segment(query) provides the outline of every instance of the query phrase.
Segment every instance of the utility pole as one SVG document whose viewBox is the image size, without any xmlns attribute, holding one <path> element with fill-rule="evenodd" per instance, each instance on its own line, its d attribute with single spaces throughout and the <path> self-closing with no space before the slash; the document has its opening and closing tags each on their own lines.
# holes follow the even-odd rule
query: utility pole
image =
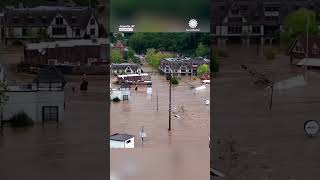
<svg viewBox="0 0 320 180">
<path fill-rule="evenodd" d="M 271 112 L 273 100 L 273 96 L 274 86 L 274 82 L 271 86 L 271 93 L 270 102 L 269 109 Z"/>
<path fill-rule="evenodd" d="M 172 82 L 172 75 L 170 72 L 169 83 L 170 83 L 169 88 L 169 126 L 168 131 L 171 131 L 171 92 L 172 88 L 171 90 Z"/>
<path fill-rule="evenodd" d="M 158 110 L 158 89 L 157 91 L 157 112 Z"/>
<path fill-rule="evenodd" d="M 305 67 L 305 75 L 307 79 L 308 64 L 309 49 L 309 15 L 307 15 L 307 25 L 306 29 L 307 33 L 306 31 L 307 37 L 307 42 L 306 55 L 306 59 L 305 64 L 306 62 Z"/>
<path fill-rule="evenodd" d="M 141 143 L 143 149 L 143 145 L 144 131 L 144 127 L 142 126 L 140 137 L 141 137 L 141 141 L 142 145 Z"/>
</svg>

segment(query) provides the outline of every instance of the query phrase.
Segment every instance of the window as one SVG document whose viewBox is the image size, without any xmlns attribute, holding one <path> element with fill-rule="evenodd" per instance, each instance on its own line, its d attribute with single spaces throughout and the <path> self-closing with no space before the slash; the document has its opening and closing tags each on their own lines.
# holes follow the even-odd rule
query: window
<svg viewBox="0 0 320 180">
<path fill-rule="evenodd" d="M 238 15 L 239 14 L 239 10 L 237 9 L 232 9 L 231 13 L 234 15 Z"/>
<path fill-rule="evenodd" d="M 63 18 L 61 17 L 57 17 L 56 20 L 56 25 L 63 25 Z"/>
<path fill-rule="evenodd" d="M 91 25 L 94 25 L 95 23 L 95 19 L 91 19 L 90 22 Z"/>
<path fill-rule="evenodd" d="M 317 55 L 319 54 L 319 49 L 317 47 L 313 47 L 312 52 L 312 54 Z"/>
<path fill-rule="evenodd" d="M 242 22 L 242 17 L 229 17 L 228 20 L 230 22 Z"/>
<path fill-rule="evenodd" d="M 253 26 L 252 29 L 252 33 L 258 34 L 259 32 L 260 34 L 260 26 Z"/>
<path fill-rule="evenodd" d="M 45 121 L 58 121 L 59 117 L 58 119 L 58 106 L 43 106 L 42 109 L 42 120 Z"/>
<path fill-rule="evenodd" d="M 43 24 L 46 24 L 47 22 L 47 18 L 46 17 L 42 17 L 41 21 L 42 21 Z"/>
<path fill-rule="evenodd" d="M 95 35 L 95 29 L 90 29 L 90 35 Z"/>
<path fill-rule="evenodd" d="M 57 28 L 52 28 L 52 34 L 55 35 L 66 35 L 66 28 L 64 27 L 59 27 Z"/>
<path fill-rule="evenodd" d="M 241 6 L 241 10 L 244 12 L 248 11 L 248 6 Z"/>
<path fill-rule="evenodd" d="M 241 34 L 242 32 L 242 27 L 228 27 L 228 33 L 231 34 Z"/>
<path fill-rule="evenodd" d="M 76 29 L 76 36 L 80 36 L 80 29 L 78 29 L 80 28 Z"/>
<path fill-rule="evenodd" d="M 123 100 L 128 100 L 129 99 L 128 95 L 123 95 Z"/>
<path fill-rule="evenodd" d="M 28 34 L 28 32 L 26 28 L 23 28 L 22 31 L 22 36 L 27 36 Z"/>
<path fill-rule="evenodd" d="M 31 23 L 35 22 L 34 21 L 34 18 L 31 16 L 28 17 L 28 22 Z"/>
<path fill-rule="evenodd" d="M 73 16 L 71 22 L 72 20 L 72 24 L 75 24 L 76 22 L 76 17 Z"/>
<path fill-rule="evenodd" d="M 16 15 L 13 19 L 13 23 L 15 24 L 18 23 L 18 17 Z"/>
</svg>

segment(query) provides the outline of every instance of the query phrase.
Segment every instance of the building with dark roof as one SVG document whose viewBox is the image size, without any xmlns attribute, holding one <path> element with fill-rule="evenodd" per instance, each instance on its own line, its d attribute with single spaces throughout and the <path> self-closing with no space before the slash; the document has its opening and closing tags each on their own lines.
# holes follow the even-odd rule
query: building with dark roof
<svg viewBox="0 0 320 180">
<path fill-rule="evenodd" d="M 86 7 L 82 7 L 52 6 L 40 6 L 32 8 L 17 8 L 7 9 L 4 14 L 5 14 L 5 36 L 6 40 L 11 40 L 15 39 L 24 40 L 35 39 L 39 35 L 47 35 L 51 39 L 70 39 L 83 38 L 87 37 L 95 38 L 99 37 L 100 25 L 97 18 L 96 13 L 90 8 Z"/>
<path fill-rule="evenodd" d="M 317 59 L 320 61 L 320 37 L 312 36 L 307 40 L 307 37 L 302 37 L 295 40 L 290 47 L 288 51 L 288 55 L 290 56 L 290 62 L 293 63 L 296 59 L 300 60 L 304 58 L 308 58 Z"/>
<path fill-rule="evenodd" d="M 134 148 L 134 136 L 127 134 L 119 134 L 117 133 L 110 136 L 110 148 Z"/>
<path fill-rule="evenodd" d="M 183 58 L 185 59 L 175 58 L 165 58 L 161 60 L 159 68 L 160 72 L 164 74 L 183 75 L 196 75 L 199 67 L 204 64 L 208 64 L 211 62 L 207 59 L 191 59 Z"/>
<path fill-rule="evenodd" d="M 49 42 L 33 43 L 29 43 L 25 45 L 24 50 L 24 62 L 33 66 L 39 66 L 51 64 L 52 65 L 67 65 L 69 66 L 90 65 L 101 62 L 106 62 L 109 55 L 108 53 L 109 43 L 108 39 L 102 38 L 97 39 L 82 39 L 61 41 Z"/>
<path fill-rule="evenodd" d="M 212 11 L 214 15 L 211 20 L 211 30 L 213 37 L 214 43 L 221 44 L 229 44 L 240 43 L 247 44 L 251 43 L 268 44 L 277 43 L 279 39 L 279 35 L 282 29 L 285 17 L 290 13 L 301 8 L 307 8 L 319 13 L 320 7 L 320 2 L 312 0 L 296 0 L 292 1 L 280 0 L 259 0 L 255 1 L 251 0 L 213 0 Z"/>
<path fill-rule="evenodd" d="M 119 74 L 123 73 L 130 74 L 137 74 L 142 73 L 142 71 L 139 65 L 137 64 L 128 63 L 124 63 L 118 64 L 112 63 L 111 66 L 111 70 L 113 74 Z"/>
</svg>

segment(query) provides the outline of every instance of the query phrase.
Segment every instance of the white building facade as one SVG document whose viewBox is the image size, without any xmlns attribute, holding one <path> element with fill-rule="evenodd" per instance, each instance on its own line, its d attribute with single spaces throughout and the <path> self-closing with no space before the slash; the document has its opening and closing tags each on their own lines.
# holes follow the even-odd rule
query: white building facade
<svg viewBox="0 0 320 180">
<path fill-rule="evenodd" d="M 59 122 L 63 121 L 64 114 L 65 102 L 64 89 L 65 83 L 63 75 L 59 72 L 53 67 L 49 67 L 47 68 L 41 69 L 38 75 L 34 80 L 33 83 L 14 85 L 8 85 L 7 89 L 5 92 L 6 97 L 8 97 L 3 107 L 3 120 L 6 121 L 10 120 L 11 117 L 21 112 L 25 112 L 33 121 L 37 123 L 41 122 L 43 123 L 49 121 Z"/>
<path fill-rule="evenodd" d="M 8 100 L 5 105 L 3 111 L 3 116 L 4 120 L 9 120 L 13 116 L 18 113 L 22 111 L 26 113 L 34 122 L 38 123 L 46 121 L 55 121 L 59 122 L 63 121 L 64 113 L 64 104 L 65 100 L 64 95 L 64 91 L 60 90 L 51 90 L 53 91 L 45 90 L 37 90 L 36 84 L 29 84 L 25 86 L 31 86 L 31 88 L 25 88 L 17 86 L 9 86 L 6 95 L 8 96 Z"/>
<path fill-rule="evenodd" d="M 135 148 L 134 136 L 126 134 L 113 134 L 115 135 L 111 135 L 110 140 L 110 148 Z"/>
</svg>

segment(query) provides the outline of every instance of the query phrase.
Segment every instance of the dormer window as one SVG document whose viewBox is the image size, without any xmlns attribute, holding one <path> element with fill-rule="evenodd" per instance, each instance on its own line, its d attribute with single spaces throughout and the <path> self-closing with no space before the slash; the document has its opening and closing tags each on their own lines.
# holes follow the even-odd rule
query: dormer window
<svg viewBox="0 0 320 180">
<path fill-rule="evenodd" d="M 56 25 L 62 25 L 63 23 L 63 18 L 62 17 L 58 17 L 54 20 L 56 20 Z"/>
<path fill-rule="evenodd" d="M 91 25 L 94 25 L 95 24 L 95 20 L 93 19 L 91 19 L 90 22 Z"/>
<path fill-rule="evenodd" d="M 238 15 L 239 13 L 239 9 L 237 7 L 236 9 L 232 9 L 231 13 L 234 15 Z"/>
<path fill-rule="evenodd" d="M 74 16 L 73 15 L 71 20 L 73 25 L 74 24 L 76 23 L 76 17 Z"/>
</svg>

